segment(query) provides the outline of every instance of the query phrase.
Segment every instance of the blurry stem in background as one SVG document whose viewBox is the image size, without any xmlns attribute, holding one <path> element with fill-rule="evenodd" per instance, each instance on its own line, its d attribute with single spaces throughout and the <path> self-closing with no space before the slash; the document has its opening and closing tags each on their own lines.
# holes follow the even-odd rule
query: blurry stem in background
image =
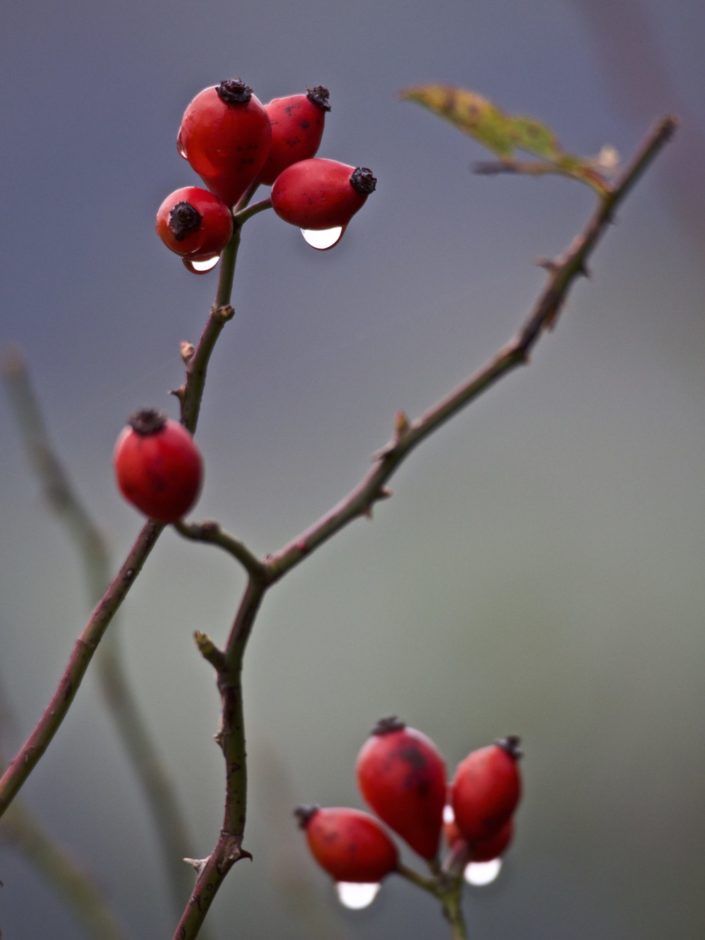
<svg viewBox="0 0 705 940">
<path fill-rule="evenodd" d="M 529 363 L 530 353 L 544 332 L 554 327 L 574 280 L 588 274 L 588 259 L 614 218 L 615 210 L 673 134 L 678 122 L 669 116 L 655 126 L 619 179 L 599 197 L 598 205 L 587 224 L 561 256 L 541 263 L 548 273 L 547 283 L 516 336 L 475 374 L 413 422 L 402 413 L 397 414 L 393 439 L 376 455 L 373 466 L 358 485 L 329 512 L 282 549 L 260 561 L 240 541 L 222 532 L 216 522 L 177 526 L 177 530 L 188 539 L 214 544 L 229 553 L 247 571 L 248 581 L 224 650 L 219 649 L 206 634 L 195 633 L 198 649 L 215 670 L 223 707 L 221 729 L 217 737 L 226 763 L 226 791 L 222 829 L 210 856 L 193 864 L 197 872 L 195 887 L 173 934 L 172 940 L 192 940 L 198 935 L 216 893 L 235 862 L 252 856 L 242 847 L 246 818 L 246 771 L 241 676 L 244 653 L 258 611 L 266 591 L 305 558 L 354 519 L 371 515 L 374 503 L 391 495 L 384 485 L 407 456 L 423 440 L 517 366 Z M 408 870 L 404 875 L 438 896 L 450 926 L 452 940 L 465 940 L 459 878 L 451 873 L 445 890 L 440 875 L 432 890 Z"/>
<path fill-rule="evenodd" d="M 162 854 L 162 860 L 175 907 L 179 910 L 190 885 L 189 873 L 180 859 L 192 844 L 166 770 L 161 764 L 156 747 L 150 736 L 125 672 L 118 634 L 114 631 L 105 641 L 96 662 L 100 687 L 133 770 L 140 783 L 154 823 Z M 51 443 L 44 418 L 32 385 L 25 361 L 18 351 L 12 350 L 5 355 L 1 370 L 28 455 L 49 504 L 65 526 L 77 549 L 85 576 L 90 603 L 95 603 L 109 580 L 110 562 L 106 543 L 72 486 L 65 470 Z M 29 816 L 24 810 L 21 819 L 26 820 Z M 55 869 L 46 867 L 47 874 Z"/>
<path fill-rule="evenodd" d="M 1 818 L 53 739 L 67 713 L 101 639 L 164 529 L 164 524 L 150 520 L 144 525 L 119 570 L 101 597 L 75 643 L 72 653 L 50 701 L 36 725 L 0 778 L 0 816 Z M 186 380 L 175 393 L 181 402 L 181 422 L 191 433 L 195 433 L 209 360 L 222 329 L 235 313 L 229 304 L 241 225 L 236 223 L 232 240 L 223 253 L 220 264 L 220 277 L 216 295 L 216 305 L 212 308 L 199 343 L 186 358 Z M 246 206 L 252 194 L 252 189 L 243 198 L 235 209 L 240 210 Z"/>
<path fill-rule="evenodd" d="M 125 936 L 115 922 L 104 899 L 88 874 L 41 829 L 36 821 L 20 801 L 16 801 L 3 823 L 3 840 L 19 849 L 39 872 L 56 888 L 75 914 L 77 919 L 96 940 L 125 940 Z"/>
</svg>

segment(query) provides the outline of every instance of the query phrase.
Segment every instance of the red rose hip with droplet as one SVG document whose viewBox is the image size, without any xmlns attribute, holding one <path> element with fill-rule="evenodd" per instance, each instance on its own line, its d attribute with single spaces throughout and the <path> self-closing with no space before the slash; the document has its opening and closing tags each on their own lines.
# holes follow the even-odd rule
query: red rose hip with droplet
<svg viewBox="0 0 705 940">
<path fill-rule="evenodd" d="M 518 763 L 521 756 L 520 739 L 516 736 L 509 736 L 488 746 L 472 751 L 458 766 L 451 787 L 451 801 L 457 826 L 464 838 L 471 843 L 490 838 L 500 830 L 515 810 L 521 795 L 521 781 Z"/>
<path fill-rule="evenodd" d="M 229 206 L 233 206 L 256 180 L 268 156 L 271 140 L 271 124 L 263 106 L 250 87 L 237 78 L 207 88 L 198 93 L 186 108 L 177 137 L 177 148 L 210 189 Z"/>
<path fill-rule="evenodd" d="M 314 156 L 320 144 L 324 128 L 326 112 L 330 110 L 328 89 L 323 86 L 316 86 L 307 90 L 307 94 L 299 94 L 273 99 L 264 106 L 270 121 L 272 130 L 271 144 L 268 158 L 258 178 L 263 184 L 271 184 L 283 170 L 294 163 Z"/>
<path fill-rule="evenodd" d="M 365 800 L 381 819 L 403 838 L 419 855 L 432 860 L 437 854 L 447 793 L 445 762 L 434 744 L 427 736 L 394 718 L 380 720 L 358 755 L 356 767 L 358 785 Z"/>
<path fill-rule="evenodd" d="M 196 258 L 220 254 L 230 240 L 233 230 L 232 214 L 228 206 L 214 194 L 199 187 L 181 187 L 166 197 L 157 211 L 155 227 L 158 235 L 169 249 L 184 258 Z"/>
<path fill-rule="evenodd" d="M 180 424 L 153 410 L 144 410 L 133 415 L 117 440 L 114 453 L 114 468 L 118 486 L 125 498 L 143 513 L 153 519 L 167 523 L 175 522 L 184 516 L 195 503 L 202 485 L 203 467 L 201 455 L 188 431 Z"/>
<path fill-rule="evenodd" d="M 314 157 L 294 163 L 278 175 L 271 190 L 272 207 L 283 220 L 302 229 L 313 230 L 323 230 L 340 226 L 345 227 L 353 216 L 364 204 L 369 194 L 375 190 L 377 180 L 368 168 L 352 166 L 328 159 Z"/>
<path fill-rule="evenodd" d="M 310 850 L 319 865 L 337 882 L 377 883 L 398 868 L 398 850 L 388 834 L 373 817 L 362 811 L 349 808 L 321 808 L 314 806 L 297 808 L 295 812 L 305 833 Z"/>
</svg>

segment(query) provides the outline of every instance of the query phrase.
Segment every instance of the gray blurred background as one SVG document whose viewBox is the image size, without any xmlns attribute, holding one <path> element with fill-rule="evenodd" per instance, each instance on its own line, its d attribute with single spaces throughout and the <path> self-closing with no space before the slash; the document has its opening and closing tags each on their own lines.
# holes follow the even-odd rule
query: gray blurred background
<svg viewBox="0 0 705 940">
<path fill-rule="evenodd" d="M 196 517 L 216 517 L 258 552 L 274 551 L 348 491 L 389 436 L 397 408 L 417 415 L 509 339 L 545 280 L 534 260 L 561 251 L 588 216 L 590 191 L 565 180 L 482 179 L 468 171 L 485 154 L 467 137 L 396 95 L 407 85 L 439 81 L 475 88 L 509 110 L 536 115 L 554 127 L 566 149 L 589 154 L 608 142 L 628 157 L 656 117 L 675 111 L 683 121 L 678 137 L 626 203 L 593 262 L 593 280 L 578 284 L 556 332 L 541 342 L 530 368 L 512 375 L 424 446 L 393 480 L 394 498 L 325 547 L 272 592 L 261 614 L 245 667 L 252 800 L 246 841 L 256 860 L 236 866 L 213 907 L 217 938 L 427 938 L 447 935 L 432 899 L 392 879 L 371 909 L 356 915 L 339 909 L 325 876 L 310 862 L 289 811 L 298 801 L 359 805 L 352 768 L 357 750 L 377 717 L 394 711 L 433 737 L 453 766 L 468 750 L 509 731 L 524 736 L 526 788 L 515 845 L 496 884 L 467 892 L 472 940 L 701 939 L 705 934 L 703 685 L 705 386 L 703 313 L 705 10 L 700 0 L 560 0 L 405 3 L 124 1 L 120 4 L 26 2 L 4 6 L 0 40 L 3 201 L 0 341 L 24 349 L 59 449 L 119 559 L 131 543 L 141 519 L 117 496 L 110 451 L 126 416 L 142 405 L 176 410 L 166 391 L 180 382 L 179 340 L 197 338 L 212 298 L 216 276 L 191 277 L 153 235 L 154 210 L 169 190 L 198 181 L 176 153 L 174 139 L 184 105 L 201 87 L 240 74 L 263 100 L 326 83 L 334 102 L 320 155 L 374 168 L 379 187 L 336 250 L 320 255 L 268 212 L 246 226 L 234 299 L 238 312 L 215 352 L 199 433 L 208 475 Z M 224 640 L 243 581 L 229 559 L 166 533 L 126 603 L 119 628 L 135 689 L 184 805 L 195 840 L 182 854 L 204 857 L 218 832 L 222 800 L 222 758 L 211 740 L 219 719 L 212 672 L 193 648 L 194 628 Z M 64 726 L 23 793 L 42 825 L 93 873 L 132 939 L 169 937 L 174 923 L 146 806 L 89 676 Z M 5 745 L 17 746 L 43 709 L 88 611 L 80 566 L 27 468 L 10 407 L 0 400 L 0 682 L 16 716 Z M 7 940 L 85 937 L 56 894 L 17 853 L 0 845 L 0 929 Z"/>
</svg>

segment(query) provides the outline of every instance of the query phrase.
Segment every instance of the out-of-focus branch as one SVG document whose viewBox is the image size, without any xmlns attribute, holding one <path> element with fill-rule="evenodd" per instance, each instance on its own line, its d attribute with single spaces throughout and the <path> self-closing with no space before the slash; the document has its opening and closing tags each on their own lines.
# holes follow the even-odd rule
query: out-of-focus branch
<svg viewBox="0 0 705 940">
<path fill-rule="evenodd" d="M 77 919 L 96 940 L 125 940 L 125 936 L 116 923 L 99 890 L 89 875 L 62 849 L 44 832 L 22 803 L 17 800 L 3 822 L 2 839 L 22 852 L 31 863 L 57 890 L 75 914 Z"/>
<path fill-rule="evenodd" d="M 168 773 L 161 763 L 156 746 L 149 733 L 126 674 L 117 632 L 113 631 L 101 648 L 96 663 L 100 686 L 126 753 L 149 806 L 162 852 L 162 860 L 177 910 L 181 907 L 183 895 L 189 891 L 190 879 L 180 858 L 192 846 Z M 18 350 L 9 350 L 0 367 L 17 420 L 22 441 L 49 504 L 63 523 L 76 545 L 86 578 L 90 602 L 94 604 L 109 580 L 109 553 L 103 536 L 85 508 L 51 442 L 43 415 L 24 359 Z"/>
</svg>

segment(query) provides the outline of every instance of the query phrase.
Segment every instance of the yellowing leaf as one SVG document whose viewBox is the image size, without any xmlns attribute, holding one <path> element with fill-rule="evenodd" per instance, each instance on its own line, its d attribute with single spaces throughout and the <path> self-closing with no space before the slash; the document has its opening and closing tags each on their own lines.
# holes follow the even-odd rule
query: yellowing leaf
<svg viewBox="0 0 705 940">
<path fill-rule="evenodd" d="M 507 114 L 480 94 L 463 88 L 439 84 L 430 84 L 407 89 L 401 93 L 401 99 L 415 102 L 448 121 L 465 133 L 471 136 L 499 158 L 500 164 L 481 164 L 483 173 L 503 171 L 536 175 L 555 173 L 577 179 L 601 193 L 606 191 L 608 184 L 594 158 L 582 158 L 563 151 L 553 131 L 546 125 L 531 117 Z M 519 161 L 513 156 L 518 149 L 540 159 L 536 161 Z"/>
</svg>

